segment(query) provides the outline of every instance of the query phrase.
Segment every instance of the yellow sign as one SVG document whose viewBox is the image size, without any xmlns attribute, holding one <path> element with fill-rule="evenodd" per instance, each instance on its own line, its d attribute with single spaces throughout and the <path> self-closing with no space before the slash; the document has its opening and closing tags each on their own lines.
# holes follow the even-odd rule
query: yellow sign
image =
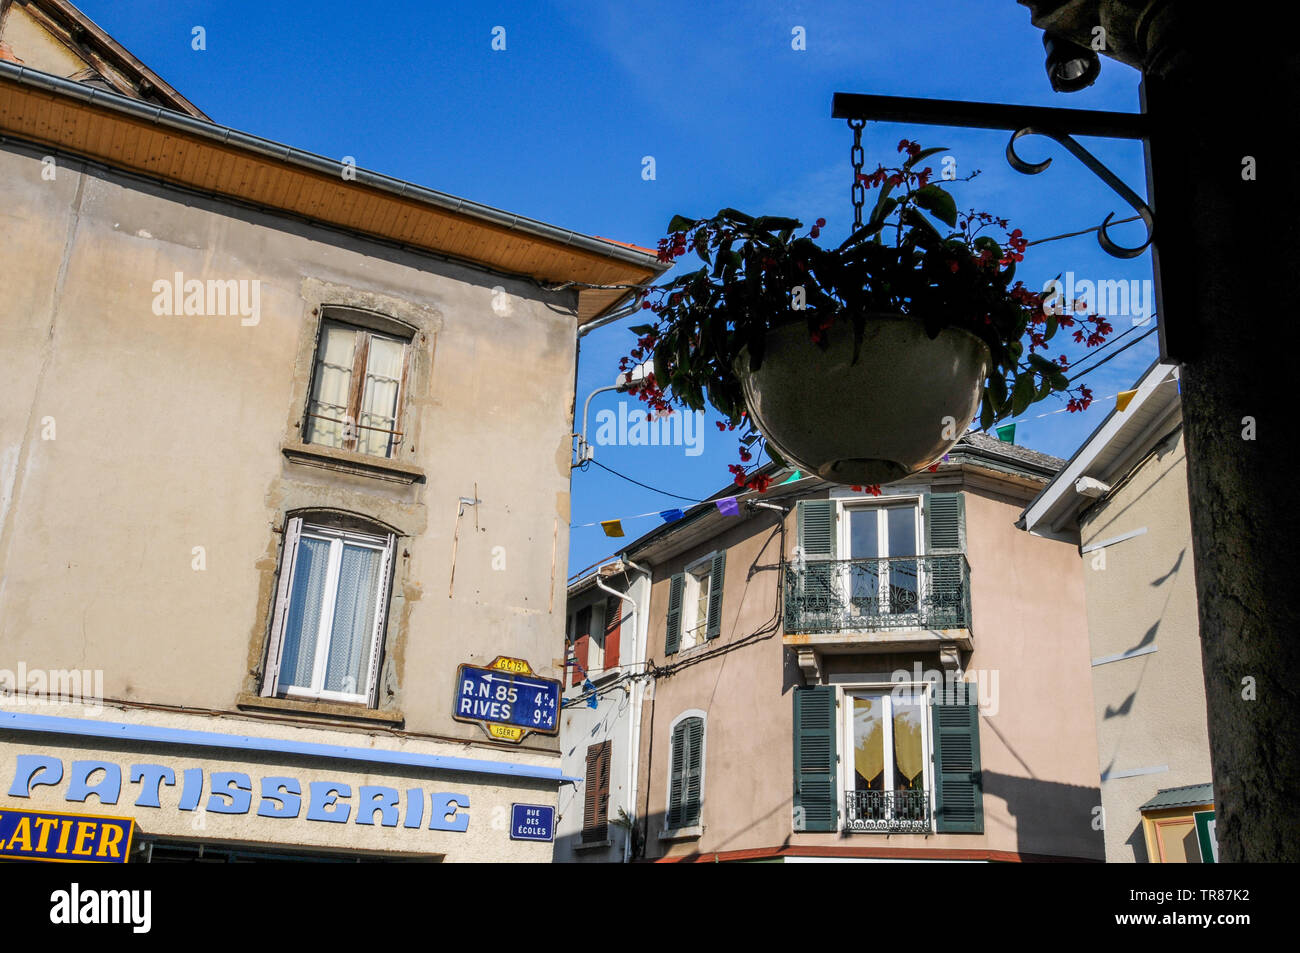
<svg viewBox="0 0 1300 953">
<path fill-rule="evenodd" d="M 534 674 L 528 662 L 524 659 L 502 656 L 498 656 L 487 667 L 491 669 L 526 675 Z"/>
<path fill-rule="evenodd" d="M 497 739 L 516 743 L 520 742 L 526 733 L 526 729 L 510 725 L 485 723 L 484 727 L 487 731 L 489 736 Z"/>
</svg>

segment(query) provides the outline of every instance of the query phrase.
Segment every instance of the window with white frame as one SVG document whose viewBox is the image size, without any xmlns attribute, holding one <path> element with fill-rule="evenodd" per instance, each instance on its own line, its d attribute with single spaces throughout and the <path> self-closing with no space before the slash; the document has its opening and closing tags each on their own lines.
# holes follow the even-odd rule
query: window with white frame
<svg viewBox="0 0 1300 953">
<path fill-rule="evenodd" d="M 411 337 L 397 332 L 398 325 L 391 325 L 377 317 L 342 309 L 330 309 L 321 323 L 303 432 L 303 442 L 390 458 L 395 457 L 402 441 L 400 406 L 404 396 Z M 376 325 L 369 327 L 337 320 L 341 315 Z"/>
<path fill-rule="evenodd" d="M 916 500 L 909 499 L 905 501 L 870 504 L 845 504 L 841 529 L 840 552 L 844 553 L 844 571 L 849 575 L 843 590 L 848 593 L 851 611 L 858 615 L 869 616 L 914 614 L 919 610 L 920 562 L 916 557 L 922 550 L 920 511 Z"/>
<path fill-rule="evenodd" d="M 709 606 L 712 563 L 711 557 L 707 557 L 686 568 L 684 580 L 685 586 L 681 649 L 688 649 L 705 642 L 709 621 Z"/>
<path fill-rule="evenodd" d="M 725 552 L 718 551 L 696 560 L 671 577 L 669 587 L 669 600 L 666 624 L 665 652 L 671 654 L 700 646 L 721 634 L 722 591 L 725 569 Z"/>
<path fill-rule="evenodd" d="M 849 831 L 928 832 L 932 829 L 931 729 L 924 687 L 899 686 L 892 689 L 846 688 L 844 693 L 842 737 L 847 741 L 847 757 L 841 758 L 845 829 Z"/>
<path fill-rule="evenodd" d="M 295 517 L 287 520 L 262 695 L 375 705 L 395 541 L 395 535 L 369 531 L 352 521 Z"/>
</svg>

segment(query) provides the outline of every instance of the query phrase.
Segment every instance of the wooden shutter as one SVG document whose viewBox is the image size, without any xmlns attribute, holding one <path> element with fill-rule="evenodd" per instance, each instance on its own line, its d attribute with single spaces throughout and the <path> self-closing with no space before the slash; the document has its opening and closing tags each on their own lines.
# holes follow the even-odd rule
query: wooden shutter
<svg viewBox="0 0 1300 953">
<path fill-rule="evenodd" d="M 574 632 L 574 654 L 576 662 L 573 668 L 571 686 L 579 686 L 585 680 L 589 662 L 589 650 L 592 619 L 592 606 L 586 606 L 577 611 Z"/>
<path fill-rule="evenodd" d="M 965 552 L 964 495 L 960 493 L 935 493 L 925 495 L 925 521 L 928 552 Z"/>
<path fill-rule="evenodd" d="M 579 635 L 574 645 L 574 654 L 576 661 L 573 670 L 571 686 L 580 686 L 585 680 L 588 663 L 590 639 L 588 634 Z"/>
<path fill-rule="evenodd" d="M 958 683 L 956 697 L 947 697 L 944 689 L 936 688 L 935 703 L 932 707 L 936 819 L 936 831 L 941 832 L 983 833 L 981 764 L 980 759 L 978 706 L 975 702 L 975 685 L 968 683 Z"/>
<path fill-rule="evenodd" d="M 684 573 L 676 573 L 670 579 L 666 629 L 665 654 L 670 655 L 677 653 L 680 644 L 684 585 Z"/>
<path fill-rule="evenodd" d="M 668 830 L 694 826 L 700 821 L 703 763 L 704 720 L 697 717 L 683 719 L 674 727 L 671 744 L 669 808 L 667 823 Z"/>
<path fill-rule="evenodd" d="M 604 841 L 608 836 L 608 815 L 610 760 L 611 743 L 607 741 L 600 744 L 589 746 L 587 750 L 584 795 L 584 814 L 582 836 L 582 842 Z"/>
<path fill-rule="evenodd" d="M 834 832 L 838 824 L 836 717 L 836 689 L 832 686 L 795 687 L 793 691 L 794 725 L 794 830 Z"/>
<path fill-rule="evenodd" d="M 832 500 L 808 500 L 797 503 L 798 544 L 803 558 L 803 569 L 799 572 L 798 585 L 799 603 L 805 616 L 815 619 L 818 615 L 828 613 L 834 614 L 840 611 L 841 599 L 836 582 L 836 568 L 833 562 L 837 555 L 837 503 Z"/>
<path fill-rule="evenodd" d="M 682 802 L 684 791 L 685 755 L 685 743 L 686 725 L 684 721 L 673 728 L 670 744 L 670 780 L 668 814 L 665 827 L 671 830 L 681 826 Z"/>
<path fill-rule="evenodd" d="M 965 552 L 964 494 L 959 493 L 926 494 L 923 501 L 927 551 L 928 555 L 956 554 Z M 947 616 L 965 618 L 964 608 L 966 599 L 961 561 L 957 559 L 929 561 L 929 601 L 935 610 Z"/>
<path fill-rule="evenodd" d="M 603 669 L 608 670 L 618 667 L 619 661 L 623 601 L 618 597 L 610 596 L 606 604 L 604 642 L 603 650 L 604 654 Z"/>
<path fill-rule="evenodd" d="M 386 547 L 382 559 L 379 588 L 376 605 L 376 617 L 371 649 L 369 669 L 367 675 L 367 694 L 370 707 L 377 707 L 380 658 L 382 654 L 392 571 L 395 552 L 396 538 L 394 534 L 388 534 Z"/>
<path fill-rule="evenodd" d="M 260 695 L 266 697 L 276 695 L 285 625 L 290 607 L 293 575 L 302 527 L 302 518 L 295 517 L 287 520 L 285 525 L 275 601 L 272 612 L 272 619 L 266 661 Z"/>
<path fill-rule="evenodd" d="M 798 543 L 801 551 L 806 559 L 835 559 L 837 546 L 836 519 L 836 502 L 832 500 L 808 500 L 797 502 Z"/>
<path fill-rule="evenodd" d="M 700 718 L 692 718 L 685 721 L 686 730 L 684 734 L 687 748 L 684 764 L 684 791 L 682 799 L 682 811 L 681 826 L 689 827 L 698 824 L 700 820 L 703 764 L 704 720 Z"/>
<path fill-rule="evenodd" d="M 706 639 L 711 640 L 719 637 L 721 629 L 721 602 L 722 602 L 726 555 L 724 550 L 713 557 L 711 567 L 708 606 L 708 616 L 706 630 Z"/>
</svg>

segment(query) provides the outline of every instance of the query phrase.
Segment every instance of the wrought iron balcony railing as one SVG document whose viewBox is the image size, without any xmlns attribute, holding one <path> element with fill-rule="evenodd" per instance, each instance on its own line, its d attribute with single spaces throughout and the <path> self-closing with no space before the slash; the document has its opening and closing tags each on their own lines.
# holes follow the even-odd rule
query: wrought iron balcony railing
<svg viewBox="0 0 1300 953">
<path fill-rule="evenodd" d="M 877 832 L 926 833 L 931 830 L 929 796 L 925 790 L 871 791 L 855 791 L 845 792 L 846 816 L 845 829 L 850 832 Z"/>
<path fill-rule="evenodd" d="M 842 560 L 809 560 L 785 565 L 784 628 L 787 633 L 823 633 L 909 629 L 970 629 L 969 565 L 963 553 L 936 555 Z"/>
</svg>

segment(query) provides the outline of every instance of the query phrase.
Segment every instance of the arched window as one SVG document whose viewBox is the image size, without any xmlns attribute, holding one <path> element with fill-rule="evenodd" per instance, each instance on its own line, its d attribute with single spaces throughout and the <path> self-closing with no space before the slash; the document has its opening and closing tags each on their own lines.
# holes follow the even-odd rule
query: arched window
<svg viewBox="0 0 1300 953">
<path fill-rule="evenodd" d="M 326 513 L 305 513 L 287 519 L 261 695 L 303 698 L 375 706 L 396 536 L 383 528 L 355 518 Z"/>
</svg>

